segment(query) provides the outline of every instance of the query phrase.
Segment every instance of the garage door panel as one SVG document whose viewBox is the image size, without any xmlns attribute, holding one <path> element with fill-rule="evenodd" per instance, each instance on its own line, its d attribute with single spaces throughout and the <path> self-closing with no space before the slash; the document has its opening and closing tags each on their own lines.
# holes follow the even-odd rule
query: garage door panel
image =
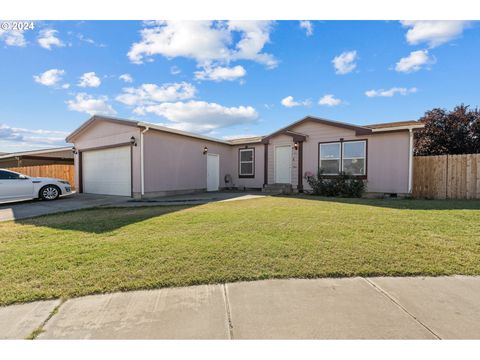
<svg viewBox="0 0 480 360">
<path fill-rule="evenodd" d="M 82 154 L 82 166 L 83 188 L 83 193 L 131 196 L 131 151 L 129 146 L 115 148 L 87 151 Z"/>
</svg>

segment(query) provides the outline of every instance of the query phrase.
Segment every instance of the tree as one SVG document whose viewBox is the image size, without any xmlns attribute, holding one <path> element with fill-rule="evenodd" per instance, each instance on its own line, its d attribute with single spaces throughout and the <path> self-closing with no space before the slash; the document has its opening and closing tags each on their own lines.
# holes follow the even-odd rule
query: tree
<svg viewBox="0 0 480 360">
<path fill-rule="evenodd" d="M 415 139 L 414 155 L 434 155 L 459 154 L 480 153 L 480 113 L 478 109 L 469 110 L 469 106 L 463 104 L 455 107 L 453 111 L 448 111 L 445 109 L 436 108 L 426 112 L 424 116 L 419 120 L 425 124 L 424 128 L 415 132 Z"/>
</svg>

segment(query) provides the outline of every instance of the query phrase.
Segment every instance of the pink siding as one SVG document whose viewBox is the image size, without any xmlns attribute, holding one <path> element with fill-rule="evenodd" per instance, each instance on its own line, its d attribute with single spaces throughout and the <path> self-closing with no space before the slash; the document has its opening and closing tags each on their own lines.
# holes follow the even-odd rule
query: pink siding
<svg viewBox="0 0 480 360">
<path fill-rule="evenodd" d="M 225 187 L 224 175 L 231 174 L 235 187 L 262 188 L 264 179 L 264 144 L 247 145 L 255 148 L 255 177 L 239 179 L 238 174 L 238 150 L 246 145 L 230 145 L 158 131 L 150 130 L 144 136 L 145 193 L 156 193 L 206 189 L 206 157 L 203 153 L 203 147 L 208 146 L 208 153 L 220 154 L 220 187 Z M 409 136 L 408 131 L 372 134 L 367 136 L 356 136 L 353 130 L 345 129 L 313 122 L 303 122 L 291 130 L 308 135 L 303 147 L 303 174 L 307 171 L 316 173 L 318 166 L 318 142 L 361 139 L 368 139 L 367 171 L 368 178 L 367 183 L 369 192 L 385 192 L 408 193 L 408 156 Z M 138 195 L 141 191 L 140 148 L 140 128 L 114 123 L 99 121 L 76 136 L 75 147 L 79 150 L 128 142 L 133 135 L 137 140 L 138 146 L 133 147 L 133 192 Z M 291 182 L 295 189 L 298 184 L 298 151 L 294 150 L 292 137 L 284 135 L 279 135 L 270 139 L 268 150 L 268 184 L 275 183 L 275 146 L 288 145 L 292 146 L 292 165 Z M 75 158 L 76 175 L 75 180 L 78 184 L 78 154 Z M 303 180 L 304 188 L 308 189 L 308 184 Z"/>
<path fill-rule="evenodd" d="M 408 187 L 409 149 L 409 134 L 407 130 L 402 132 L 396 132 L 377 134 L 368 137 L 368 192 L 403 193 L 408 193 Z"/>
<path fill-rule="evenodd" d="M 220 187 L 225 187 L 224 176 L 227 174 L 232 174 L 232 150 L 231 146 L 200 139 L 192 138 L 164 132 L 151 130 L 144 134 L 145 147 L 144 152 L 145 193 L 194 190 L 206 189 L 207 173 L 207 156 L 202 154 L 204 147 L 208 146 L 208 153 L 220 154 Z"/>
<path fill-rule="evenodd" d="M 408 193 L 408 164 L 409 138 L 408 131 L 384 133 L 356 136 L 354 131 L 337 127 L 311 122 L 304 122 L 291 130 L 308 136 L 303 146 L 303 175 L 307 171 L 317 174 L 318 166 L 318 146 L 319 142 L 339 141 L 341 137 L 345 140 L 368 139 L 367 170 L 367 180 L 368 192 Z M 269 150 L 268 183 L 274 183 L 274 149 L 276 145 L 290 144 L 293 148 L 293 141 L 291 137 L 284 135 L 277 135 L 270 140 Z M 296 188 L 298 181 L 298 151 L 292 150 L 292 185 Z M 303 180 L 304 189 L 309 189 L 307 182 Z"/>
<path fill-rule="evenodd" d="M 139 142 L 140 136 L 140 132 L 139 128 L 116 123 L 100 121 L 93 126 L 88 127 L 80 134 L 75 139 L 75 144 L 76 149 L 80 150 L 129 142 L 131 137 L 133 136 L 137 139 L 138 145 L 133 147 L 133 156 L 132 160 L 133 166 L 133 193 L 141 193 L 140 164 L 140 146 Z M 79 168 L 78 153 L 75 157 L 75 180 L 76 184 L 79 184 Z"/>
<path fill-rule="evenodd" d="M 245 145 L 237 146 L 232 147 L 232 172 L 231 174 L 233 178 L 234 184 L 236 187 L 257 188 L 262 188 L 264 180 L 264 144 L 255 144 L 246 146 L 249 148 L 255 148 L 255 178 L 238 178 L 239 166 L 239 149 L 245 148 Z"/>
</svg>

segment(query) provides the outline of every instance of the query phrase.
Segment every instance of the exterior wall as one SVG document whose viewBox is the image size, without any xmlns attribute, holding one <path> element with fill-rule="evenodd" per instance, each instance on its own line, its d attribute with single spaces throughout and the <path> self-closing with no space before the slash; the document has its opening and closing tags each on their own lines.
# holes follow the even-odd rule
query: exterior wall
<svg viewBox="0 0 480 360">
<path fill-rule="evenodd" d="M 134 194 L 139 194 L 141 191 L 140 166 L 140 128 L 107 122 L 99 121 L 94 125 L 84 130 L 74 141 L 75 148 L 79 151 L 86 149 L 125 143 L 129 142 L 131 137 L 134 136 L 137 140 L 137 146 L 133 146 L 132 151 L 132 164 L 133 180 L 132 185 Z M 75 154 L 75 183 L 79 185 L 79 154 Z"/>
<path fill-rule="evenodd" d="M 368 146 L 368 175 L 367 192 L 394 193 L 408 193 L 409 146 L 409 131 L 401 131 L 403 132 L 378 133 L 369 137 Z"/>
<path fill-rule="evenodd" d="M 144 134 L 144 156 L 145 194 L 159 195 L 170 192 L 205 190 L 207 179 L 207 156 L 203 155 L 204 146 L 208 146 L 208 153 L 220 154 L 220 187 L 227 187 L 223 179 L 226 174 L 232 175 L 233 187 L 262 188 L 264 180 L 264 144 L 252 144 L 247 146 L 255 148 L 255 178 L 238 178 L 239 150 L 246 145 L 230 145 L 160 131 L 150 130 Z M 311 122 L 303 122 L 291 130 L 308 136 L 303 145 L 303 174 L 308 171 L 316 174 L 318 167 L 318 143 L 331 141 L 368 139 L 367 170 L 367 180 L 368 192 L 391 193 L 408 193 L 409 131 L 381 133 L 370 135 L 356 136 L 353 130 Z M 80 151 L 87 149 L 124 143 L 128 143 L 133 135 L 137 140 L 138 146 L 132 146 L 133 193 L 138 196 L 141 192 L 141 159 L 140 128 L 116 123 L 99 121 L 76 136 L 74 146 Z M 291 183 L 295 189 L 298 184 L 298 151 L 294 150 L 292 137 L 285 135 L 278 135 L 270 139 L 268 147 L 268 184 L 275 184 L 275 146 L 288 145 L 292 147 L 292 160 Z M 75 182 L 79 185 L 79 155 L 75 154 Z M 304 189 L 309 189 L 308 184 L 303 180 Z"/>
<path fill-rule="evenodd" d="M 377 133 L 370 135 L 364 135 L 356 136 L 354 131 L 347 129 L 311 122 L 306 122 L 294 127 L 292 131 L 308 135 L 307 139 L 303 144 L 303 174 L 308 171 L 316 174 L 318 169 L 318 143 L 323 142 L 338 141 L 342 138 L 346 140 L 356 140 L 367 139 L 367 192 L 390 193 L 408 193 L 409 131 L 383 133 Z M 292 145 L 292 186 L 296 188 L 298 181 L 298 151 L 293 150 L 293 141 L 290 136 L 278 135 L 270 139 L 268 158 L 268 184 L 275 184 L 274 171 L 274 146 L 288 144 Z M 303 187 L 307 190 L 311 189 L 303 178 Z"/>
<path fill-rule="evenodd" d="M 232 154 L 232 161 L 231 165 L 232 169 L 232 173 L 231 173 L 235 187 L 244 188 L 262 188 L 264 180 L 264 144 L 252 144 L 247 146 L 243 145 L 237 146 L 233 146 L 231 150 Z M 239 170 L 239 149 L 247 148 L 254 148 L 255 164 L 255 174 L 254 178 L 238 178 Z"/>
<path fill-rule="evenodd" d="M 152 193 L 157 193 L 161 195 L 166 192 L 205 190 L 207 186 L 207 156 L 203 154 L 204 147 L 208 146 L 208 153 L 220 154 L 220 187 L 225 187 L 224 176 L 227 174 L 233 174 L 232 163 L 232 147 L 228 145 L 159 131 L 150 130 L 144 134 L 144 160 L 145 194 Z"/>
</svg>

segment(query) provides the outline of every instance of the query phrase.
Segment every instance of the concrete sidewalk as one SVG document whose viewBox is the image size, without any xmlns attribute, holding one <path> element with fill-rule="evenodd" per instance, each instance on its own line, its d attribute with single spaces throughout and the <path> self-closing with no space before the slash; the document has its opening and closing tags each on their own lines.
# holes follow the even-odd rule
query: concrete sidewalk
<svg viewBox="0 0 480 360">
<path fill-rule="evenodd" d="M 38 339 L 480 339 L 480 277 L 455 276 L 430 278 L 371 278 L 270 280 L 119 293 L 81 297 L 61 302 L 57 300 L 17 305 L 0 308 L 0 338 L 25 338 L 35 332 Z"/>
</svg>

